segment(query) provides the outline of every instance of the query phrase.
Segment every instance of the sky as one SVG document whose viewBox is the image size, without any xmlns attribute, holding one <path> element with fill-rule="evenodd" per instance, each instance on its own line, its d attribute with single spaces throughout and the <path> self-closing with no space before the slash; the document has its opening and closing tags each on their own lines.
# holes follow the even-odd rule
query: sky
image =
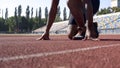
<svg viewBox="0 0 120 68">
<path fill-rule="evenodd" d="M 35 16 L 36 12 L 36 8 L 37 10 L 40 6 L 42 9 L 42 15 L 43 13 L 42 17 L 44 18 L 44 14 L 45 10 L 44 12 L 45 7 L 48 7 L 48 11 L 50 9 L 51 3 L 52 0 L 0 0 L 0 18 L 2 15 L 2 9 L 4 13 L 5 11 L 5 9 L 8 8 L 8 16 L 11 17 L 9 16 L 14 16 L 15 7 L 19 7 L 17 6 L 20 5 L 22 6 L 22 15 L 26 16 L 25 15 L 26 8 L 29 4 L 30 10 L 33 6 L 34 10 L 33 13 L 34 11 L 33 15 Z M 102 8 L 106 8 L 110 6 L 111 5 L 110 1 L 111 3 L 111 0 L 100 0 L 101 4 L 100 2 L 100 10 Z M 64 7 L 67 7 L 66 3 L 68 1 L 66 0 L 60 0 L 60 3 L 59 3 L 61 10 L 61 18 L 63 14 L 62 14 Z M 67 8 L 67 12 L 70 10 Z"/>
</svg>

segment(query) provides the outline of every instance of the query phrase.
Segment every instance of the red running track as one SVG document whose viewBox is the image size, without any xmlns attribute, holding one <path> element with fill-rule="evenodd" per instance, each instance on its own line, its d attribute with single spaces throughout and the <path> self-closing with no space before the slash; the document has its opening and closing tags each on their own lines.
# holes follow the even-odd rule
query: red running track
<svg viewBox="0 0 120 68">
<path fill-rule="evenodd" d="M 35 39 L 39 37 L 40 36 L 27 35 L 29 36 L 19 35 L 0 35 L 0 68 L 120 68 L 120 35 L 100 35 L 100 41 L 94 41 L 86 40 L 88 41 L 74 40 L 69 40 L 67 37 L 67 36 L 62 35 L 50 36 L 51 40 L 46 40 L 36 41 Z"/>
</svg>

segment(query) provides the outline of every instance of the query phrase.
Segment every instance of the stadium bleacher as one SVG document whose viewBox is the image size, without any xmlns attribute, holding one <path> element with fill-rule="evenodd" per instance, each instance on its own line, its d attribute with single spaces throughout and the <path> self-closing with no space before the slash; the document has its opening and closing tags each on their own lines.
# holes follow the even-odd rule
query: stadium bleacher
<svg viewBox="0 0 120 68">
<path fill-rule="evenodd" d="M 120 12 L 116 12 L 118 13 L 105 14 L 105 15 L 94 16 L 94 21 L 97 22 L 98 22 L 98 29 L 101 35 L 102 34 L 120 34 Z M 63 21 L 61 22 L 54 23 L 50 30 L 50 33 L 57 34 L 67 34 L 68 30 L 69 32 L 68 21 Z M 33 31 L 33 33 L 40 34 L 42 34 L 45 30 L 46 26 L 39 28 Z"/>
<path fill-rule="evenodd" d="M 98 29 L 101 34 L 120 34 L 120 12 L 116 12 L 118 13 L 105 14 L 105 15 L 96 16 L 94 17 L 94 21 L 98 22 Z"/>
<path fill-rule="evenodd" d="M 68 28 L 68 21 L 64 21 L 60 22 L 57 22 L 53 23 L 53 24 L 50 30 L 50 33 L 56 34 L 60 34 L 61 32 L 61 34 L 65 33 L 66 35 Z M 44 26 L 42 27 L 37 29 L 32 32 L 38 34 L 39 33 L 40 34 L 44 32 L 46 28 L 46 26 Z"/>
</svg>

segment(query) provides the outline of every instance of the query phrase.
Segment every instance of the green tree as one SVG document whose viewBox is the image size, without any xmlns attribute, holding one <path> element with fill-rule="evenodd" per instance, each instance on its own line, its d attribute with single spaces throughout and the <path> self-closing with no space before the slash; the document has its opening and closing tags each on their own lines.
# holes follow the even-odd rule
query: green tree
<svg viewBox="0 0 120 68">
<path fill-rule="evenodd" d="M 8 30 L 7 25 L 6 23 L 5 25 L 5 20 L 2 18 L 0 18 L 0 33 L 2 31 L 3 32 Z"/>
<path fill-rule="evenodd" d="M 38 10 L 36 8 L 36 16 L 34 17 L 38 18 Z"/>
<path fill-rule="evenodd" d="M 45 19 L 46 21 L 44 22 L 47 22 L 48 16 L 48 8 L 46 6 L 45 11 Z"/>
<path fill-rule="evenodd" d="M 100 10 L 97 14 L 98 15 L 106 14 L 111 13 L 120 12 L 120 8 L 118 7 L 111 7 L 113 8 L 109 7 L 108 8 L 104 8 Z"/>
<path fill-rule="evenodd" d="M 26 20 L 27 25 L 25 26 L 29 26 L 27 28 L 28 30 L 26 31 L 30 32 L 30 22 L 29 24 L 30 20 L 29 22 L 30 18 L 29 15 L 30 17 L 30 13 L 29 6 L 27 6 L 26 11 L 26 16 L 27 22 Z"/>
<path fill-rule="evenodd" d="M 41 11 L 42 11 L 40 6 L 39 11 L 39 27 L 43 26 L 44 24 L 44 23 L 41 18 L 42 18 L 42 14 Z"/>
<path fill-rule="evenodd" d="M 29 18 L 30 13 L 29 6 L 27 6 L 26 11 L 26 17 L 29 21 L 30 16 Z"/>
<path fill-rule="evenodd" d="M 17 8 L 15 6 L 15 10 L 14 14 L 16 26 L 15 27 L 15 31 L 18 32 L 18 21 L 17 12 Z"/>
<path fill-rule="evenodd" d="M 34 30 L 33 27 L 35 23 L 34 20 L 34 18 L 31 18 L 29 22 L 29 27 L 30 31 L 33 30 Z"/>
<path fill-rule="evenodd" d="M 18 7 L 18 17 L 21 17 L 22 10 L 22 6 L 20 4 Z"/>
<path fill-rule="evenodd" d="M 60 9 L 60 5 L 57 9 L 57 15 L 59 18 L 61 13 Z"/>
<path fill-rule="evenodd" d="M 21 17 L 20 28 L 21 32 L 28 32 L 29 27 L 28 26 L 28 20 L 23 16 Z"/>
<path fill-rule="evenodd" d="M 9 26 L 10 26 L 12 25 L 8 25 L 8 8 L 6 8 L 5 15 L 5 24 Z"/>
<path fill-rule="evenodd" d="M 39 22 L 39 18 L 38 13 L 38 9 L 36 9 L 36 14 L 35 21 L 37 24 L 38 26 Z"/>
<path fill-rule="evenodd" d="M 98 15 L 107 14 L 108 12 L 109 11 L 105 8 L 101 9 L 97 14 Z"/>
<path fill-rule="evenodd" d="M 31 9 L 31 19 L 33 16 L 33 6 Z"/>
<path fill-rule="evenodd" d="M 120 12 L 120 8 L 118 7 L 113 7 L 113 12 Z"/>
<path fill-rule="evenodd" d="M 15 25 L 16 25 L 15 21 L 15 17 L 11 16 L 13 17 L 9 17 L 6 21 L 6 22 L 8 26 L 8 31 L 11 32 L 15 31 Z"/>
<path fill-rule="evenodd" d="M 63 19 L 64 21 L 67 20 L 67 16 L 66 7 L 64 7 L 63 14 Z"/>
<path fill-rule="evenodd" d="M 2 10 L 2 19 L 3 17 L 3 8 Z"/>
<path fill-rule="evenodd" d="M 20 4 L 18 7 L 18 32 L 22 31 L 20 30 L 21 24 L 20 26 L 21 20 L 22 8 L 22 6 Z"/>
<path fill-rule="evenodd" d="M 55 22 L 63 21 L 62 20 L 60 17 L 61 12 L 60 9 L 60 5 L 57 9 L 57 12 Z"/>
<path fill-rule="evenodd" d="M 34 22 L 33 29 L 33 30 L 39 28 L 38 24 L 39 26 L 38 22 L 38 18 L 36 17 L 34 18 L 33 19 L 33 24 Z"/>
<path fill-rule="evenodd" d="M 39 17 L 38 22 L 39 20 L 39 25 L 40 27 L 41 19 L 41 7 L 39 7 Z"/>
<path fill-rule="evenodd" d="M 39 28 L 39 21 L 38 10 L 36 8 L 36 15 L 34 19 L 33 20 L 34 22 L 33 29 Z"/>
<path fill-rule="evenodd" d="M 5 16 L 5 20 L 8 19 L 8 8 L 6 8 Z"/>
</svg>

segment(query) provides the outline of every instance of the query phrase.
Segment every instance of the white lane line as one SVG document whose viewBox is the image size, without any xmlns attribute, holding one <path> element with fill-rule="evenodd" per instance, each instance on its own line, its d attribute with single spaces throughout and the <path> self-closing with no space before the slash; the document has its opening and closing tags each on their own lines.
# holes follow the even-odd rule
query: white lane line
<svg viewBox="0 0 120 68">
<path fill-rule="evenodd" d="M 106 48 L 111 47 L 120 46 L 120 44 L 111 44 L 109 45 L 104 45 L 91 47 L 83 48 L 74 49 L 68 50 L 59 51 L 53 52 L 40 53 L 28 55 L 15 56 L 11 57 L 4 57 L 0 58 L 0 62 L 1 60 L 2 62 L 14 60 L 25 59 L 36 57 L 42 57 L 52 55 L 63 54 L 76 52 L 85 51 L 97 49 L 102 48 Z"/>
</svg>

